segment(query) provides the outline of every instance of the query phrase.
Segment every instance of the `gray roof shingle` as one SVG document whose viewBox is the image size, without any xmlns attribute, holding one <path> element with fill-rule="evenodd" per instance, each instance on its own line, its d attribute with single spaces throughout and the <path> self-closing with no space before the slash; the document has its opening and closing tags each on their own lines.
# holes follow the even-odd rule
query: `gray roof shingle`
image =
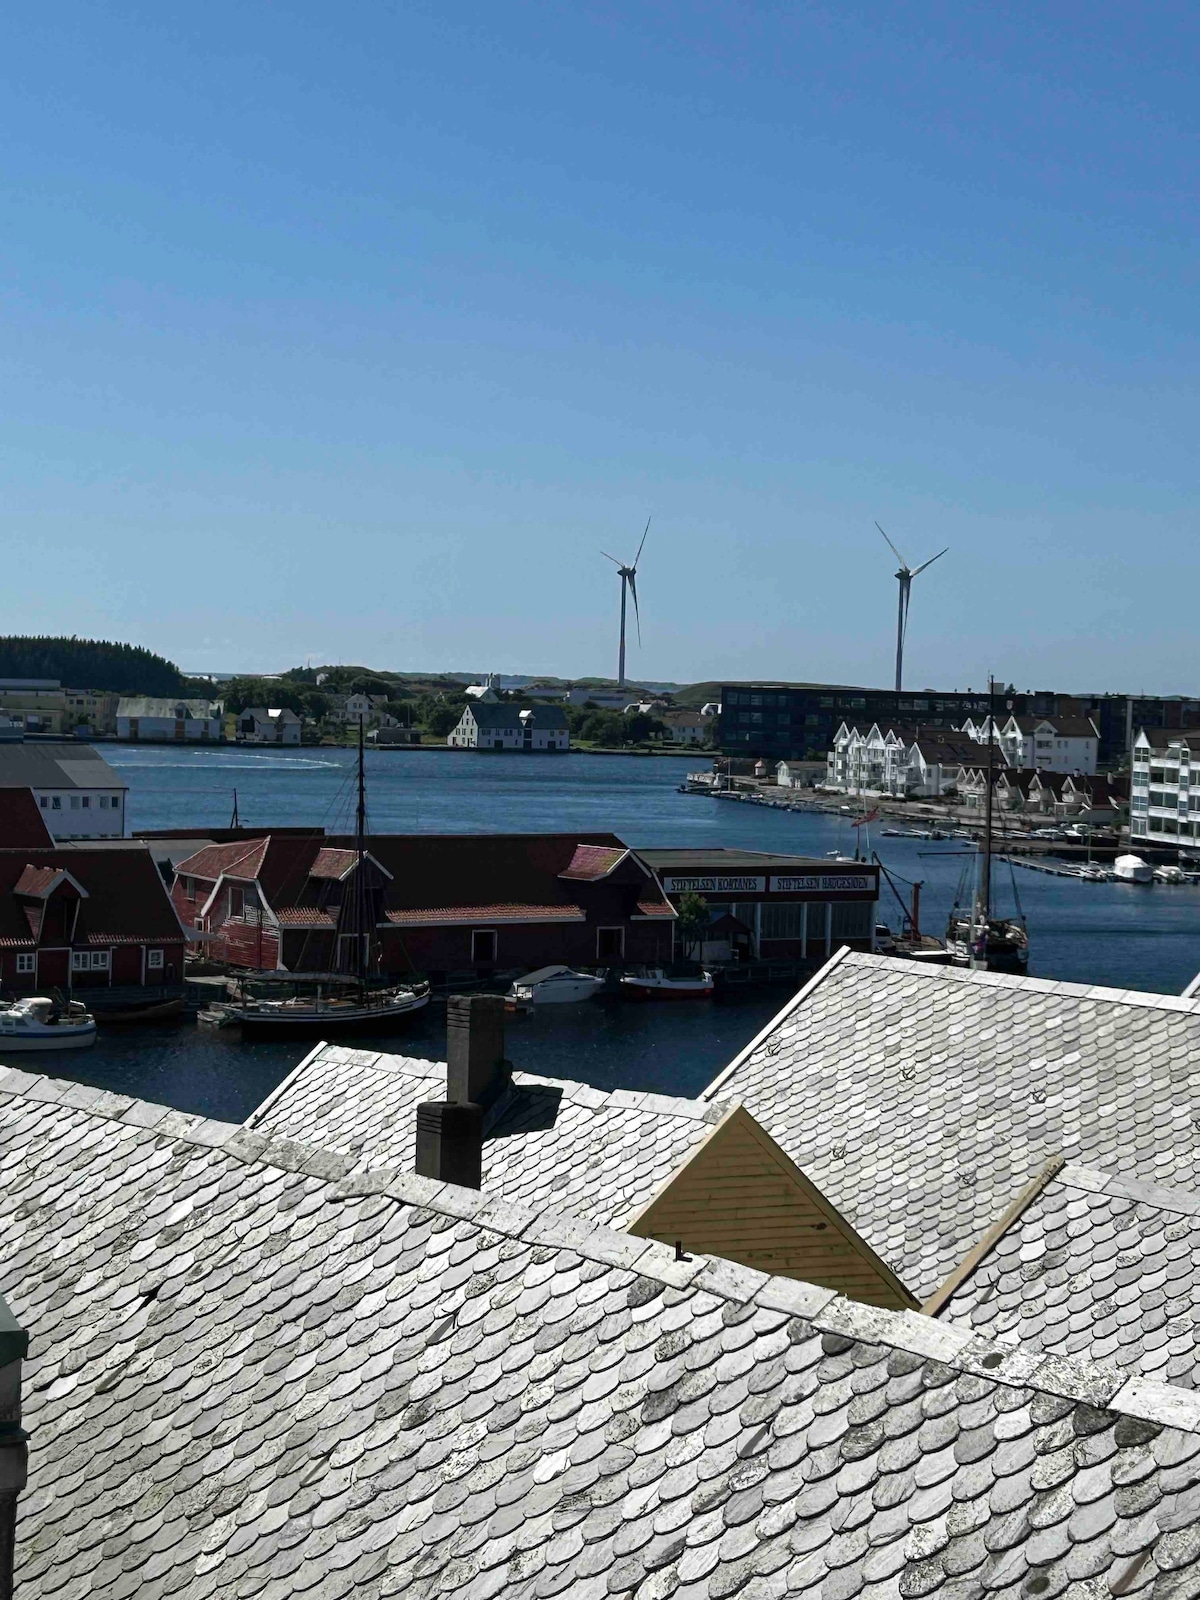
<svg viewBox="0 0 1200 1600">
<path fill-rule="evenodd" d="M 1002 1213 L 1028 1181 L 1052 1155 L 1161 1184 L 1200 1189 L 1200 1001 L 947 968 L 930 969 L 891 958 L 846 952 L 831 961 L 712 1084 L 705 1095 L 740 1100 L 899 1275 L 927 1297 Z"/>
<path fill-rule="evenodd" d="M 509 1600 L 762 1596 L 854 1597 L 1193 1594 L 1200 1569 L 1200 1397 L 1109 1368 L 992 1343 L 917 1314 L 880 1311 L 707 1257 L 677 1262 L 666 1247 L 382 1170 L 345 1178 L 346 1160 L 99 1092 L 10 1072 L 0 1076 L 0 1246 L 4 1292 L 33 1339 L 27 1378 L 32 1477 L 19 1509 L 19 1592 L 78 1600 L 207 1596 Z"/>
<path fill-rule="evenodd" d="M 1163 1188 L 1104 1172 L 1068 1165 L 1041 1191 L 946 1302 L 938 1315 L 996 1339 L 1014 1337 L 1055 1354 L 1081 1355 L 1189 1388 L 1200 1388 L 1200 1334 L 1194 1320 L 1200 1301 L 1200 1194 Z"/>
<path fill-rule="evenodd" d="M 532 1206 L 550 1205 L 587 1219 L 619 1226 L 646 1204 L 720 1119 L 728 1105 L 621 1090 L 601 1091 L 581 1083 L 543 1078 L 518 1072 L 485 1121 L 483 1188 L 509 1201 Z M 267 1135 L 319 1146 L 349 1158 L 355 1170 L 385 1167 L 413 1170 L 417 1104 L 446 1097 L 446 1067 L 439 1063 L 324 1044 L 311 1054 L 249 1118 L 246 1126 Z"/>
</svg>

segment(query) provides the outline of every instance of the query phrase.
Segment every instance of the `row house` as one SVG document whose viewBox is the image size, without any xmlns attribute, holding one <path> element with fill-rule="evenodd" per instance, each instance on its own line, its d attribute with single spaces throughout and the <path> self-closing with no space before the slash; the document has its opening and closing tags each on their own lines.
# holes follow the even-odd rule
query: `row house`
<svg viewBox="0 0 1200 1600">
<path fill-rule="evenodd" d="M 592 966 L 663 962 L 672 958 L 674 909 L 651 870 L 612 834 L 454 835 L 373 835 L 360 865 L 352 840 L 325 836 L 319 831 L 261 835 L 228 830 L 177 863 L 172 896 L 179 919 L 193 929 L 213 959 L 249 969 L 310 973 L 354 970 L 355 954 L 351 917 L 355 896 L 366 897 L 376 931 L 374 966 L 381 977 L 427 974 L 435 982 L 455 973 L 485 979 L 497 971 L 526 970 L 558 963 Z"/>
<path fill-rule="evenodd" d="M 844 722 L 839 728 L 827 758 L 825 787 L 849 793 L 886 795 L 898 798 L 939 798 L 957 790 L 965 769 L 979 761 L 979 748 L 968 734 L 938 729 L 909 729 L 875 723 L 866 728 Z"/>
<path fill-rule="evenodd" d="M 1200 838 L 1200 731 L 1141 728 L 1134 739 L 1130 799 L 1130 841 L 1195 849 Z M 1192 771 L 1198 774 L 1193 784 Z"/>
<path fill-rule="evenodd" d="M 7 998 L 50 991 L 87 991 L 81 996 L 95 1012 L 182 996 L 185 935 L 153 856 L 146 846 L 129 840 L 120 846 L 45 848 L 0 847 L 0 988 Z"/>
<path fill-rule="evenodd" d="M 998 729 L 998 740 L 1008 765 L 1017 768 L 1035 768 L 1042 771 L 1091 775 L 1096 774 L 1099 748 L 1099 730 L 1089 717 L 1033 717 L 1012 715 Z"/>
</svg>

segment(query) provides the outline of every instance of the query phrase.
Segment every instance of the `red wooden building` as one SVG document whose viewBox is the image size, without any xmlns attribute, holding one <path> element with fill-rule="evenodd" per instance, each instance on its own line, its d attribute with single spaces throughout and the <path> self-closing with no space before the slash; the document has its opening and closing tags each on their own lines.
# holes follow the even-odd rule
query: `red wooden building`
<svg viewBox="0 0 1200 1600">
<path fill-rule="evenodd" d="M 79 991 L 94 1009 L 121 1009 L 130 1004 L 175 997 L 183 993 L 184 934 L 159 871 L 148 849 L 131 844 L 113 847 L 0 848 L 0 992 L 9 997 L 57 989 Z"/>
<path fill-rule="evenodd" d="M 650 870 L 613 834 L 447 835 L 373 835 L 360 872 L 351 840 L 314 833 L 256 834 L 229 830 L 178 863 L 172 895 L 179 918 L 202 936 L 207 953 L 215 960 L 255 969 L 300 972 L 355 970 L 356 956 L 351 909 L 357 895 L 365 896 L 376 932 L 377 968 L 384 976 L 426 973 L 436 982 L 453 973 L 488 976 L 495 972 L 561 963 L 586 966 L 670 960 L 674 910 Z"/>
</svg>

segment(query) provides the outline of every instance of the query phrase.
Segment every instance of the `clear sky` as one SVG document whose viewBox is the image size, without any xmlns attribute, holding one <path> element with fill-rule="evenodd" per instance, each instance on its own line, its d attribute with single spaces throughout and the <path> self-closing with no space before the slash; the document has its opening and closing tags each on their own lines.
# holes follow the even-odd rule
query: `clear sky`
<svg viewBox="0 0 1200 1600">
<path fill-rule="evenodd" d="M 618 577 L 599 549 L 628 559 L 653 512 L 642 568 L 643 647 L 630 650 L 630 673 L 658 680 L 769 676 L 888 684 L 891 674 L 895 564 L 872 525 L 877 517 L 912 564 L 952 548 L 914 587 L 907 676 L 911 685 L 974 686 L 991 670 L 1022 687 L 1200 691 L 1197 663 L 1197 8 L 1180 4 L 859 4 L 470 0 L 15 2 L 0 34 L 2 495 L 7 570 L 0 630 L 122 637 L 163 651 L 189 669 L 272 670 L 305 660 L 567 674 L 615 672 Z"/>
</svg>

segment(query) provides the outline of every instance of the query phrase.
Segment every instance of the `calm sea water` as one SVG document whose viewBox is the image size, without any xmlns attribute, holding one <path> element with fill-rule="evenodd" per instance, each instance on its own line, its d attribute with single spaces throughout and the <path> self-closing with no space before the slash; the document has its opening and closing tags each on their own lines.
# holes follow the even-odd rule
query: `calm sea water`
<svg viewBox="0 0 1200 1600">
<path fill-rule="evenodd" d="M 853 829 L 839 818 L 769 809 L 677 793 L 677 784 L 701 759 L 577 756 L 559 758 L 387 751 L 366 756 L 370 825 L 377 832 L 613 831 L 635 847 L 720 845 L 815 855 L 854 851 Z M 1200 969 L 1200 886 L 1089 884 L 1000 867 L 995 881 L 1001 911 L 1018 895 L 1031 925 L 1031 973 L 1070 981 L 1175 993 Z M 511 1021 L 508 1054 L 524 1070 L 583 1079 L 598 1085 L 690 1094 L 704 1086 L 786 1000 L 785 990 L 734 1002 L 651 1007 L 592 1004 L 559 1008 Z M 130 785 L 129 828 L 225 825 L 230 820 L 234 788 L 244 824 L 352 826 L 356 759 L 351 751 L 299 750 L 288 753 L 105 746 L 104 753 Z M 188 1024 L 176 1029 L 109 1031 L 93 1051 L 38 1057 L 37 1068 L 229 1120 L 241 1120 L 304 1054 L 296 1043 L 243 1044 L 235 1032 L 213 1034 Z M 956 844 L 876 837 L 872 842 L 894 875 L 924 882 L 922 923 L 940 934 L 967 859 Z M 444 1013 L 433 1005 L 403 1034 L 364 1044 L 432 1059 L 444 1059 Z M 883 920 L 899 920 L 886 890 Z"/>
</svg>

